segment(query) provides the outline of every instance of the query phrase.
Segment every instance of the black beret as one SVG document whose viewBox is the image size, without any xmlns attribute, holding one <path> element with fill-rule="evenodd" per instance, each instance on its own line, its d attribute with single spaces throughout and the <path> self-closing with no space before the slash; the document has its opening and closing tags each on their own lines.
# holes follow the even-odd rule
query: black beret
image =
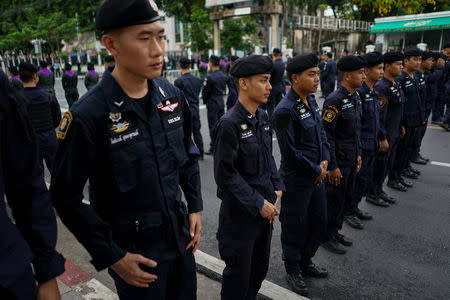
<svg viewBox="0 0 450 300">
<path fill-rule="evenodd" d="M 121 28 L 135 25 L 151 23 L 160 19 L 157 6 L 153 0 L 105 0 L 99 10 L 96 17 L 95 22 L 96 29 L 105 32 L 112 29 Z"/>
<path fill-rule="evenodd" d="M 383 60 L 385 64 L 390 64 L 397 61 L 403 61 L 404 57 L 404 56 L 402 53 L 398 52 L 388 52 L 383 55 Z"/>
<path fill-rule="evenodd" d="M 446 57 L 443 53 L 439 52 L 434 52 L 434 58 L 437 60 L 440 58 L 444 60 L 446 60 Z"/>
<path fill-rule="evenodd" d="M 287 63 L 286 70 L 291 74 L 297 74 L 301 73 L 306 70 L 317 66 L 319 62 L 318 56 L 312 53 L 308 54 L 298 55 L 291 59 L 288 64 Z"/>
<path fill-rule="evenodd" d="M 366 61 L 360 56 L 349 55 L 340 59 L 337 64 L 337 67 L 339 71 L 353 71 L 358 70 L 365 67 L 366 65 Z"/>
<path fill-rule="evenodd" d="M 249 56 L 243 57 L 236 60 L 233 64 L 230 70 L 231 75 L 236 78 L 243 78 L 252 76 L 258 74 L 271 74 L 273 66 L 273 62 L 271 58 L 267 56 L 257 55 L 251 55 Z"/>
<path fill-rule="evenodd" d="M 424 51 L 422 54 L 422 60 L 426 60 L 430 58 L 434 58 L 435 56 L 433 52 L 429 51 Z"/>
<path fill-rule="evenodd" d="M 237 60 L 238 59 L 240 58 L 237 56 L 231 56 L 230 60 L 232 61 L 230 62 L 233 62 Z"/>
<path fill-rule="evenodd" d="M 367 64 L 367 67 L 373 67 L 383 63 L 383 57 L 381 53 L 374 51 L 376 52 L 371 52 L 362 56 L 365 60 Z"/>
<path fill-rule="evenodd" d="M 414 56 L 422 56 L 422 52 L 424 52 L 418 48 L 410 48 L 404 51 L 405 58 L 406 58 Z"/>
<path fill-rule="evenodd" d="M 19 65 L 19 72 L 26 71 L 33 73 L 37 73 L 38 71 L 37 67 L 34 65 L 27 62 L 21 62 Z"/>
<path fill-rule="evenodd" d="M 446 43 L 445 42 L 443 49 L 448 48 L 450 48 L 450 42 Z"/>
</svg>

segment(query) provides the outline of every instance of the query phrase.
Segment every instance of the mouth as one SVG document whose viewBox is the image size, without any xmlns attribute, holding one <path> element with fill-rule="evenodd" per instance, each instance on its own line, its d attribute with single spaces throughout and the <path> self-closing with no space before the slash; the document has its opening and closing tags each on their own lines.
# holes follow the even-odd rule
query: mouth
<svg viewBox="0 0 450 300">
<path fill-rule="evenodd" d="M 263 95 L 265 96 L 263 97 L 268 98 L 270 95 L 270 93 L 267 93 Z"/>
<path fill-rule="evenodd" d="M 160 62 L 157 62 L 153 64 L 150 65 L 151 68 L 156 69 L 162 68 L 163 63 L 161 62 L 163 61 L 158 61 Z"/>
</svg>

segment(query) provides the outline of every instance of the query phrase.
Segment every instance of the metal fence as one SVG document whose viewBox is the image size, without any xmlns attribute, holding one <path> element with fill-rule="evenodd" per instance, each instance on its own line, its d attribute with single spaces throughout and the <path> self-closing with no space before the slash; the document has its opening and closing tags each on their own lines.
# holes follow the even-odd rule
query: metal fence
<svg viewBox="0 0 450 300">
<path fill-rule="evenodd" d="M 368 32 L 373 24 L 374 23 L 363 21 L 343 19 L 338 18 L 324 17 L 320 18 L 316 16 L 302 15 L 293 15 L 293 23 L 295 27 L 308 28 L 318 28 L 334 30 L 348 30 L 357 31 Z"/>
</svg>

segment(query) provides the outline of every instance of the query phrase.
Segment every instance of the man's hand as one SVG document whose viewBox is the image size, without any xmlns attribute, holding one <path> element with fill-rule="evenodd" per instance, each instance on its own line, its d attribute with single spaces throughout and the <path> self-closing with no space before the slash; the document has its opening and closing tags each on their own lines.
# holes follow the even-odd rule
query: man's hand
<svg viewBox="0 0 450 300">
<path fill-rule="evenodd" d="M 278 206 L 280 201 L 283 194 L 283 191 L 281 190 L 276 190 L 275 192 L 277 196 L 276 201 L 274 205 L 275 208 L 278 212 L 278 216 L 279 214 Z M 271 219 L 270 222 L 271 224 L 275 224 L 275 216 L 276 218 L 275 214 Z"/>
<path fill-rule="evenodd" d="M 359 172 L 361 168 L 362 164 L 362 159 L 360 155 L 358 155 L 357 160 L 357 172 Z"/>
<path fill-rule="evenodd" d="M 197 213 L 193 213 L 189 214 L 189 223 L 190 227 L 189 229 L 191 240 L 186 246 L 186 250 L 193 246 L 192 254 L 196 253 L 195 252 L 198 248 L 200 242 L 201 236 L 202 225 L 201 218 L 201 212 L 195 212 Z"/>
<path fill-rule="evenodd" d="M 317 186 L 321 184 L 325 179 L 327 174 L 328 161 L 322 161 L 320 164 L 320 166 L 322 170 L 321 174 L 317 177 L 316 178 L 314 184 Z"/>
<path fill-rule="evenodd" d="M 388 139 L 385 139 L 379 142 L 379 151 L 382 152 L 387 152 L 389 148 L 389 144 L 387 140 Z"/>
<path fill-rule="evenodd" d="M 279 215 L 279 211 L 277 210 L 275 206 L 265 199 L 264 200 L 264 204 L 260 211 L 260 213 L 262 217 L 268 219 L 273 225 L 272 221 L 274 221 L 274 218 Z"/>
<path fill-rule="evenodd" d="M 404 126 L 402 126 L 402 128 L 400 138 L 403 138 L 406 132 L 406 130 Z"/>
<path fill-rule="evenodd" d="M 151 268 L 155 268 L 158 264 L 156 262 L 145 257 L 139 254 L 134 254 L 127 252 L 125 256 L 110 267 L 114 271 L 126 282 L 131 285 L 138 287 L 149 287 L 149 283 L 153 282 L 157 279 L 156 275 L 145 272 L 139 267 L 139 263 L 145 265 Z"/>
<path fill-rule="evenodd" d="M 342 174 L 341 173 L 339 168 L 337 168 L 334 170 L 328 171 L 329 181 L 330 183 L 336 185 L 334 186 L 338 186 L 340 184 L 341 178 L 343 178 Z"/>
<path fill-rule="evenodd" d="M 38 285 L 37 295 L 36 299 L 39 300 L 60 300 L 61 298 L 60 292 L 58 286 L 56 278 L 45 282 Z"/>
</svg>

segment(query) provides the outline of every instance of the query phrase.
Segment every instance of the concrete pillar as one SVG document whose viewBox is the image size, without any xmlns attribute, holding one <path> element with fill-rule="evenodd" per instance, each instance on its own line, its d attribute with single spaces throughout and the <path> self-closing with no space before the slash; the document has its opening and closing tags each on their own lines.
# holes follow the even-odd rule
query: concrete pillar
<svg viewBox="0 0 450 300">
<path fill-rule="evenodd" d="M 220 55 L 221 48 L 220 35 L 220 23 L 219 25 L 220 20 L 215 20 L 214 23 L 214 54 L 216 55 Z"/>
<path fill-rule="evenodd" d="M 274 50 L 272 49 L 275 48 L 279 48 L 279 15 L 277 14 L 272 14 L 271 17 L 271 21 L 272 27 L 271 25 L 272 31 L 272 40 L 271 49 L 269 50 Z"/>
</svg>

